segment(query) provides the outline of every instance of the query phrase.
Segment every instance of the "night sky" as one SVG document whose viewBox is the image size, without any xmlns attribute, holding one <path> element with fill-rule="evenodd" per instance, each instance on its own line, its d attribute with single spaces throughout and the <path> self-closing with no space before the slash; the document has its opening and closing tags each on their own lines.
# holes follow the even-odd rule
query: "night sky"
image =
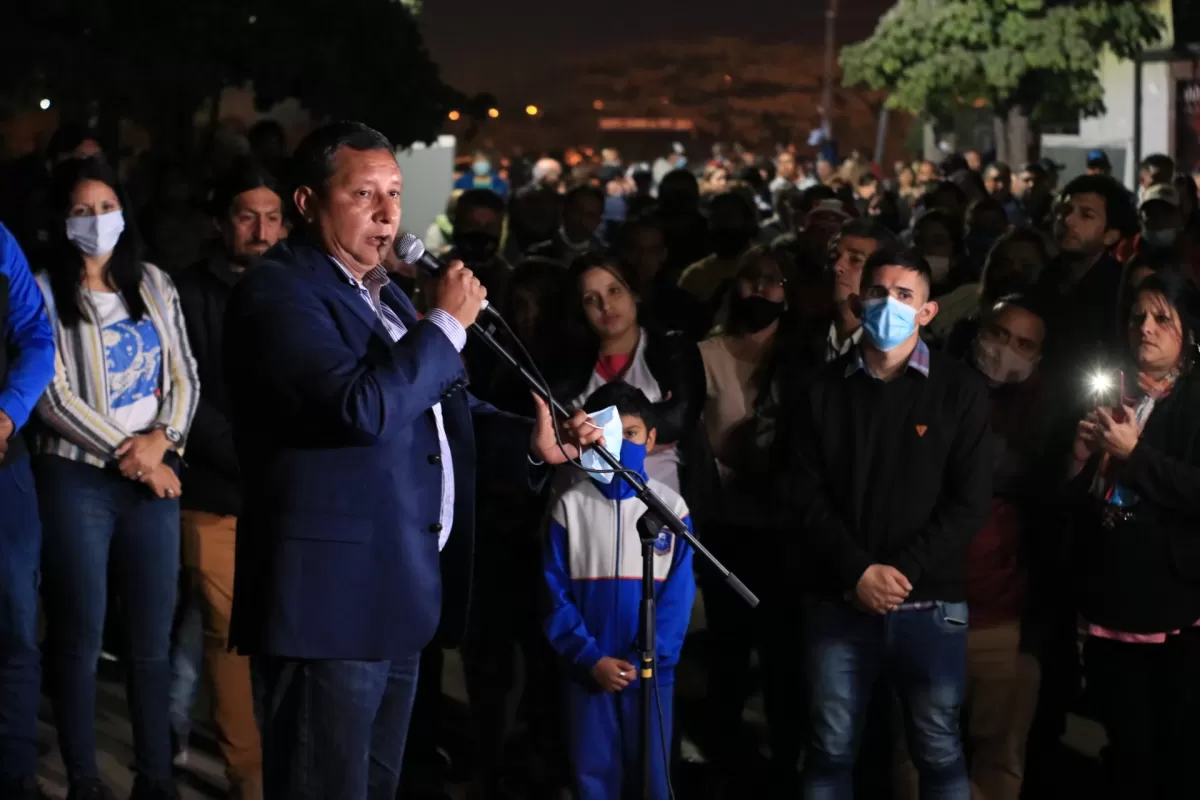
<svg viewBox="0 0 1200 800">
<path fill-rule="evenodd" d="M 428 46 L 450 84 L 469 92 L 489 90 L 489 76 L 536 68 L 538 61 L 575 51 L 603 51 L 621 42 L 732 36 L 767 42 L 792 41 L 822 46 L 826 0 L 535 0 L 424 0 L 420 23 Z M 838 20 L 838 43 L 852 42 L 870 34 L 882 12 L 892 5 L 892 0 L 842 0 Z"/>
</svg>

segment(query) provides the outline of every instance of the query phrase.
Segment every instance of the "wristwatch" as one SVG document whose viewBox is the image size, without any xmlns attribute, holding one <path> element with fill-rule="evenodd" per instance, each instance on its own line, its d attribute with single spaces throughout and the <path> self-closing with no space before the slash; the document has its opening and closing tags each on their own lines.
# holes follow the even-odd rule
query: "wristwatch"
<svg viewBox="0 0 1200 800">
<path fill-rule="evenodd" d="M 183 439 L 182 433 L 178 430 L 169 426 L 160 426 L 160 428 L 169 442 L 174 445 L 181 443 Z"/>
</svg>

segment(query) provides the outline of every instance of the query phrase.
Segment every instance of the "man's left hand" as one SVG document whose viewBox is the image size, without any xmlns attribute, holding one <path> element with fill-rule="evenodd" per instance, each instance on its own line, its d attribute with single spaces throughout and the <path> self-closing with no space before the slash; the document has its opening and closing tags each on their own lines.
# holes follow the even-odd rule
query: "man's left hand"
<svg viewBox="0 0 1200 800">
<path fill-rule="evenodd" d="M 531 453 L 535 459 L 554 465 L 565 463 L 568 459 L 576 459 L 584 448 L 593 444 L 603 445 L 602 432 L 581 409 L 560 425 L 560 434 L 563 445 L 560 449 L 555 433 L 549 406 L 540 396 L 533 395 L 537 408 L 534 430 L 531 439 Z"/>
</svg>

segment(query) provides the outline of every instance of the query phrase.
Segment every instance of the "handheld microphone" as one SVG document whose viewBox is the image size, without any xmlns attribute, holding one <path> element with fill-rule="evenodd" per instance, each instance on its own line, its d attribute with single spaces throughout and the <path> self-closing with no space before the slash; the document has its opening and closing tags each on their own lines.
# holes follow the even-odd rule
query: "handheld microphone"
<svg viewBox="0 0 1200 800">
<path fill-rule="evenodd" d="M 442 260 L 429 253 L 421 240 L 412 234 L 405 234 L 397 239 L 394 244 L 394 253 L 405 263 L 417 267 L 427 274 L 434 276 L 439 276 L 449 267 Z M 497 314 L 485 299 L 481 306 L 481 312 L 488 312 L 490 316 Z"/>
</svg>

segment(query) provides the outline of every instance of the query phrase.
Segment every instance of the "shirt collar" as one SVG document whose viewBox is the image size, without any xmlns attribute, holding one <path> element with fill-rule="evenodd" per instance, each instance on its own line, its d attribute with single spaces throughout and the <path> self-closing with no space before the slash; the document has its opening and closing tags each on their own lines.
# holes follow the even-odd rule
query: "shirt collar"
<svg viewBox="0 0 1200 800">
<path fill-rule="evenodd" d="M 377 265 L 365 274 L 363 279 L 359 279 L 344 265 L 337 259 L 331 256 L 330 260 L 336 265 L 342 274 L 352 285 L 361 290 L 366 290 L 370 292 L 378 292 L 392 281 L 386 271 L 381 265 Z"/>
<path fill-rule="evenodd" d="M 917 344 L 907 363 L 907 367 L 915 370 L 925 377 L 929 376 L 930 362 L 930 351 L 924 340 L 918 337 Z M 855 346 L 853 357 L 845 372 L 845 377 L 849 377 L 860 370 L 869 375 L 871 375 L 865 364 L 862 354 L 861 346 Z"/>
<path fill-rule="evenodd" d="M 827 343 L 831 352 L 836 352 L 840 356 L 846 353 L 859 342 L 862 336 L 863 328 L 860 326 L 844 340 L 839 341 L 836 323 L 831 322 L 827 338 Z"/>
</svg>

